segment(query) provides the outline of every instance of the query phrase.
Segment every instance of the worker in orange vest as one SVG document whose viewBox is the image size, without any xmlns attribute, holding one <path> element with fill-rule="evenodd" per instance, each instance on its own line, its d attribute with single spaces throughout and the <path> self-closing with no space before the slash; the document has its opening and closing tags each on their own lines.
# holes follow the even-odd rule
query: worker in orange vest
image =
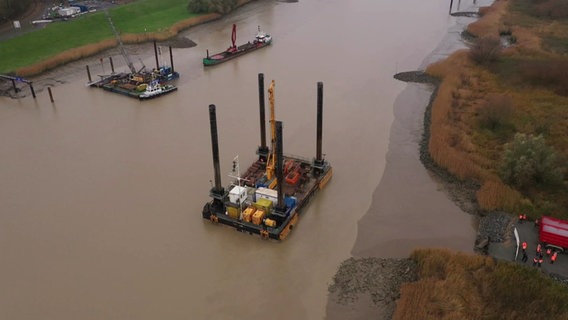
<svg viewBox="0 0 568 320">
<path fill-rule="evenodd" d="M 547 248 L 546 252 L 547 256 L 549 256 L 550 258 L 551 253 L 551 249 L 549 248 Z"/>
<path fill-rule="evenodd" d="M 538 262 L 538 256 L 535 256 L 533 259 L 533 266 L 536 266 Z"/>
<path fill-rule="evenodd" d="M 523 214 L 519 214 L 519 224 L 522 224 L 523 222 Z"/>
<path fill-rule="evenodd" d="M 525 240 L 522 244 L 522 250 L 525 251 L 526 251 L 527 247 L 527 244 Z"/>
<path fill-rule="evenodd" d="M 523 250 L 522 262 L 525 263 L 527 263 L 525 262 L 529 259 L 528 258 L 526 251 Z"/>
<path fill-rule="evenodd" d="M 541 256 L 538 261 L 538 267 L 541 267 L 542 262 L 543 264 L 543 260 L 542 256 Z"/>
<path fill-rule="evenodd" d="M 551 264 L 552 264 L 556 261 L 557 257 L 557 251 L 555 251 L 552 255 L 551 260 Z"/>
<path fill-rule="evenodd" d="M 540 252 L 541 254 L 542 249 L 541 251 L 541 245 L 540 242 L 537 246 L 536 250 L 537 256 Z"/>
<path fill-rule="evenodd" d="M 523 214 L 523 220 L 526 221 L 527 219 L 527 215 L 525 214 Z"/>
</svg>

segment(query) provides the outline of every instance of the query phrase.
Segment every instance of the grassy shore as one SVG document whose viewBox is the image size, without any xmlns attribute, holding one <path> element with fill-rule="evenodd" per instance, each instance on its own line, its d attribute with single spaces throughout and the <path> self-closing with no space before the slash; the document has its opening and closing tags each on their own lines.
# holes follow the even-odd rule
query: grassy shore
<svg viewBox="0 0 568 320">
<path fill-rule="evenodd" d="M 446 60 L 428 67 L 427 72 L 442 79 L 432 107 L 431 132 L 429 143 L 429 153 L 434 161 L 460 179 L 474 181 L 481 186 L 476 195 L 480 207 L 485 210 L 502 210 L 513 213 L 524 212 L 534 219 L 545 214 L 568 219 L 568 191 L 565 175 L 562 183 L 553 186 L 537 184 L 522 188 L 505 182 L 500 171 L 507 143 L 512 142 L 516 133 L 543 136 L 548 146 L 554 149 L 561 159 L 568 159 L 568 96 L 566 88 L 568 69 L 568 61 L 565 56 L 568 51 L 568 11 L 563 18 L 551 17 L 550 12 L 557 13 L 558 9 L 546 10 L 562 3 L 555 0 L 539 1 L 537 6 L 529 0 L 498 0 L 489 8 L 484 8 L 482 18 L 468 26 L 467 30 L 476 40 L 507 37 L 514 40 L 512 45 L 501 49 L 498 55 L 481 63 L 472 58 L 472 50 L 458 51 Z M 560 168 L 566 172 L 566 161 L 559 161 Z M 487 124 L 488 119 L 497 121 L 492 125 Z"/>
<path fill-rule="evenodd" d="M 68 62 L 76 60 L 116 46 L 117 42 L 103 12 L 98 12 L 85 15 L 67 22 L 52 23 L 45 28 L 19 37 L 3 41 L 0 47 L 0 73 L 13 73 L 23 76 L 35 75 Z M 114 24 L 121 34 L 122 40 L 127 43 L 138 43 L 155 40 L 161 41 L 175 36 L 179 31 L 204 22 L 219 18 L 219 14 L 215 13 L 199 15 L 188 12 L 186 0 L 138 0 L 128 4 L 108 9 Z M 240 0 L 239 5 L 249 2 L 251 0 Z"/>
<path fill-rule="evenodd" d="M 520 266 L 506 261 L 495 261 L 492 257 L 468 255 L 441 249 L 419 249 L 410 256 L 418 265 L 419 280 L 402 285 L 401 294 L 393 319 L 397 320 L 412 319 L 568 319 L 568 288 L 553 281 L 535 268 Z"/>
</svg>

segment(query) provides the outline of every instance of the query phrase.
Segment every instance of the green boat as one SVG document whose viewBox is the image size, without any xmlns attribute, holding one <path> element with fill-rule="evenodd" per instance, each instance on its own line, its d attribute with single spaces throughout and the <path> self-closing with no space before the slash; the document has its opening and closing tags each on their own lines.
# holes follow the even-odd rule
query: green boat
<svg viewBox="0 0 568 320">
<path fill-rule="evenodd" d="M 209 55 L 209 51 L 207 49 L 207 57 L 203 59 L 203 66 L 213 66 L 232 59 L 247 53 L 267 46 L 272 43 L 272 39 L 271 35 L 261 31 L 260 27 L 258 28 L 258 32 L 252 42 L 250 41 L 242 45 L 236 46 L 236 26 L 237 25 L 233 24 L 232 39 L 232 46 L 226 50 L 217 54 Z"/>
</svg>

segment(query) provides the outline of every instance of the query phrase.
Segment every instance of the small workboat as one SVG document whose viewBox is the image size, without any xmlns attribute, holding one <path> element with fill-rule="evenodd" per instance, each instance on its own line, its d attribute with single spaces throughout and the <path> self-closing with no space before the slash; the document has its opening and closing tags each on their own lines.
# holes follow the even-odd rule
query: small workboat
<svg viewBox="0 0 568 320">
<path fill-rule="evenodd" d="M 174 85 L 168 84 L 162 85 L 159 81 L 155 80 L 154 80 L 147 85 L 146 90 L 139 95 L 139 99 L 143 100 L 144 99 L 149 99 L 169 93 L 174 91 L 178 89 Z"/>
</svg>

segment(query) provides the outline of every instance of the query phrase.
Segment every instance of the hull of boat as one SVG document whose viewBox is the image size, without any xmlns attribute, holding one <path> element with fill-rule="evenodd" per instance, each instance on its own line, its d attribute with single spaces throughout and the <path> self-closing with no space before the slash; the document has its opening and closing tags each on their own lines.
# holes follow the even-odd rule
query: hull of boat
<svg viewBox="0 0 568 320">
<path fill-rule="evenodd" d="M 272 41 L 265 43 L 250 43 L 244 44 L 238 47 L 236 52 L 229 52 L 228 50 L 220 53 L 214 54 L 208 57 L 203 59 L 203 66 L 210 66 L 217 65 L 235 58 L 245 54 L 256 50 L 262 48 L 269 46 L 273 42 Z"/>
</svg>

